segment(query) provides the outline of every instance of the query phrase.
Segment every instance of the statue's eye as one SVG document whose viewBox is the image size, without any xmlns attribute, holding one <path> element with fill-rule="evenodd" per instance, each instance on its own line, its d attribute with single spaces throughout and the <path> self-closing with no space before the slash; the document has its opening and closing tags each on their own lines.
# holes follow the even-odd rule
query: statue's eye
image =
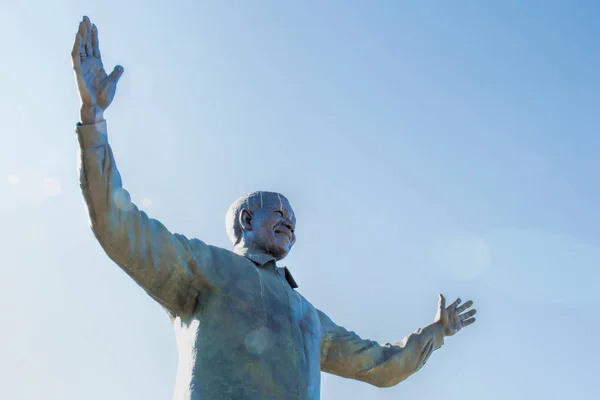
<svg viewBox="0 0 600 400">
<path fill-rule="evenodd" d="M 284 215 L 282 211 L 281 210 L 277 210 L 276 213 L 283 217 Z"/>
</svg>

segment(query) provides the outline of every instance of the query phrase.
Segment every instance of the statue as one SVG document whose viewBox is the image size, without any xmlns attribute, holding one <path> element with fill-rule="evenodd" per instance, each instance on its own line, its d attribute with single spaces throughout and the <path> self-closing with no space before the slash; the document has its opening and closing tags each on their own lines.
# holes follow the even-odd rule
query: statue
<svg viewBox="0 0 600 400">
<path fill-rule="evenodd" d="M 232 251 L 209 245 L 200 240 L 172 233 L 160 222 L 149 217 L 131 202 L 129 193 L 124 189 L 107 136 L 107 125 L 102 114 L 112 102 L 123 68 L 118 65 L 109 75 L 103 70 L 96 26 L 85 16 L 79 26 L 72 53 L 73 65 L 81 101 L 81 120 L 77 127 L 80 150 L 80 181 L 94 234 L 107 255 L 167 311 L 174 326 L 179 356 L 177 380 L 174 398 L 184 400 L 219 399 L 270 400 L 295 399 L 316 400 L 320 398 L 320 375 L 321 371 L 383 387 L 394 386 L 421 368 L 435 350 L 441 347 L 446 336 L 451 336 L 475 321 L 471 300 L 461 304 L 460 298 L 448 306 L 441 294 L 434 322 L 396 343 L 383 345 L 365 339 L 337 324 L 300 294 L 290 271 L 277 265 L 290 251 L 295 242 L 295 215 L 289 202 L 281 193 L 255 192 L 241 198 L 231 205 L 226 216 L 227 232 L 234 246 Z"/>
</svg>

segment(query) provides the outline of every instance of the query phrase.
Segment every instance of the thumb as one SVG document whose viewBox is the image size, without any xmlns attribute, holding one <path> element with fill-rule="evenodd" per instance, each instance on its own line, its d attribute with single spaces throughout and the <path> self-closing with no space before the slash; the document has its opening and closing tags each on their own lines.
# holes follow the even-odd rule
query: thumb
<svg viewBox="0 0 600 400">
<path fill-rule="evenodd" d="M 113 84 L 116 84 L 121 77 L 124 71 L 124 69 L 122 66 L 118 65 L 117 65 L 109 75 L 108 78 Z"/>
<path fill-rule="evenodd" d="M 441 311 L 445 310 L 446 306 L 446 301 L 445 297 L 441 294 L 439 294 L 438 307 Z"/>
</svg>

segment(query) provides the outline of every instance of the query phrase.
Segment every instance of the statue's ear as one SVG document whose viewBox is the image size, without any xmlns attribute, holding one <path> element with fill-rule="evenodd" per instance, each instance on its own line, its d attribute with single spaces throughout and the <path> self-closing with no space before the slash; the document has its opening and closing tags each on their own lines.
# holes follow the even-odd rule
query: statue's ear
<svg viewBox="0 0 600 400">
<path fill-rule="evenodd" d="M 239 224 L 243 232 L 244 231 L 251 231 L 252 229 L 251 220 L 252 222 L 252 214 L 248 209 L 244 208 L 240 211 L 239 216 Z"/>
</svg>

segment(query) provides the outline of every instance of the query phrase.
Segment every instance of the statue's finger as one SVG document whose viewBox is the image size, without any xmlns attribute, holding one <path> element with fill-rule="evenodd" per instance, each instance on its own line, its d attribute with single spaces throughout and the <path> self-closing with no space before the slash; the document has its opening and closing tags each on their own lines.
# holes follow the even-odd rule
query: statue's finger
<svg viewBox="0 0 600 400">
<path fill-rule="evenodd" d="M 452 310 L 456 308 L 461 302 L 461 299 L 459 298 L 455 300 L 451 305 L 447 307 L 447 310 Z"/>
<path fill-rule="evenodd" d="M 82 40 L 81 35 L 77 32 L 75 39 L 71 55 L 72 56 L 73 68 L 78 68 L 80 65 L 80 60 L 81 44 Z"/>
<path fill-rule="evenodd" d="M 86 25 L 84 21 L 81 21 L 79 25 L 78 33 L 83 37 L 85 36 L 85 33 L 87 29 Z"/>
<path fill-rule="evenodd" d="M 84 22 L 86 29 L 86 33 L 84 37 L 84 43 L 85 49 L 87 56 L 93 56 L 92 35 L 91 23 L 88 17 L 86 17 L 88 16 L 84 17 Z"/>
<path fill-rule="evenodd" d="M 465 327 L 470 325 L 476 321 L 476 318 L 469 318 L 471 319 L 467 319 L 463 321 L 462 322 L 462 326 Z"/>
<path fill-rule="evenodd" d="M 443 311 L 445 308 L 446 299 L 445 298 L 442 294 L 439 294 L 438 304 L 438 308 Z"/>
<path fill-rule="evenodd" d="M 474 315 L 475 315 L 477 311 L 476 309 L 473 309 L 465 313 L 460 315 L 460 319 L 463 321 L 468 319 Z"/>
<path fill-rule="evenodd" d="M 116 84 L 122 75 L 124 71 L 123 67 L 119 65 L 118 64 L 108 76 L 108 79 L 111 84 L 114 85 Z"/>
<path fill-rule="evenodd" d="M 83 16 L 82 20 L 85 25 L 86 25 L 86 29 L 91 30 L 91 22 L 88 16 Z"/>
<path fill-rule="evenodd" d="M 95 24 L 92 24 L 92 43 L 93 55 L 99 58 L 101 57 L 99 46 L 98 32 L 97 28 Z"/>
<path fill-rule="evenodd" d="M 473 301 L 470 300 L 466 302 L 459 307 L 457 308 L 457 312 L 461 313 L 472 306 L 473 305 Z"/>
<path fill-rule="evenodd" d="M 82 38 L 82 56 L 84 57 L 91 56 L 91 53 L 88 53 L 88 49 L 86 45 L 88 38 L 88 34 L 87 30 L 83 33 Z"/>
</svg>

